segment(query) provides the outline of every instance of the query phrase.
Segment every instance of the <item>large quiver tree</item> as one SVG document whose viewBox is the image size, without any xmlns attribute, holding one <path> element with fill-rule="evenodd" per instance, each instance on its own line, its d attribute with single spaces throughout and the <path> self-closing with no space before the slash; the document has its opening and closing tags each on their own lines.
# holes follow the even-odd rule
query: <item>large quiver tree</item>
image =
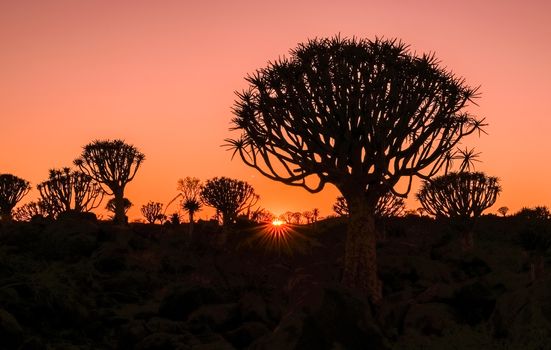
<svg viewBox="0 0 551 350">
<path fill-rule="evenodd" d="M 476 219 L 481 216 L 482 212 L 494 204 L 501 190 L 497 177 L 490 177 L 481 172 L 459 172 L 452 172 L 435 178 L 429 181 L 424 181 L 419 191 L 416 196 L 424 209 L 430 214 L 436 217 L 444 217 L 452 219 L 462 232 L 463 238 L 463 249 L 468 250 L 473 249 L 474 239 L 472 229 Z"/>
<path fill-rule="evenodd" d="M 30 190 L 30 183 L 27 181 L 11 174 L 0 174 L 0 221 L 6 222 L 12 220 L 12 210 L 16 205 Z"/>
<path fill-rule="evenodd" d="M 137 148 L 132 145 L 127 144 L 121 140 L 97 140 L 83 147 L 83 151 L 80 157 L 73 162 L 82 171 L 104 186 L 107 194 L 114 196 L 114 200 L 115 212 L 114 221 L 118 223 L 126 223 L 127 219 L 125 212 L 124 191 L 127 184 L 132 181 L 137 171 L 145 157 Z"/>
<path fill-rule="evenodd" d="M 99 183 L 98 183 L 88 175 L 79 171 L 74 171 L 66 167 L 61 169 L 51 169 L 47 180 L 37 185 L 41 198 L 41 203 L 55 215 L 64 212 L 72 211 L 77 212 L 88 212 L 98 207 L 103 199 L 104 192 Z"/>
<path fill-rule="evenodd" d="M 395 40 L 368 40 L 336 38 L 311 40 L 291 51 L 290 58 L 281 58 L 246 78 L 250 88 L 238 94 L 234 110 L 233 128 L 242 132 L 241 137 L 226 140 L 244 162 L 269 178 L 289 185 L 300 186 L 313 193 L 321 191 L 326 183 L 333 183 L 346 199 L 350 212 L 345 254 L 343 281 L 347 286 L 367 293 L 376 304 L 382 297 L 381 285 L 377 275 L 374 211 L 379 197 L 389 191 L 397 192 L 395 185 L 405 176 L 409 181 L 400 195 L 408 194 L 413 176 L 429 178 L 438 172 L 446 160 L 445 156 L 464 137 L 480 129 L 483 121 L 463 110 L 475 96 L 476 90 L 466 85 L 464 80 L 439 67 L 433 55 L 414 56 L 406 45 Z"/>
</svg>

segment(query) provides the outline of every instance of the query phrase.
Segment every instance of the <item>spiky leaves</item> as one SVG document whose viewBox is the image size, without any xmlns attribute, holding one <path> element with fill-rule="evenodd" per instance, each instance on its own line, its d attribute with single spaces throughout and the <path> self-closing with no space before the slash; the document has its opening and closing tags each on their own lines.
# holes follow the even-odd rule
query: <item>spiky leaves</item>
<svg viewBox="0 0 551 350">
<path fill-rule="evenodd" d="M 114 220 L 119 223 L 123 223 L 127 221 L 124 209 L 124 191 L 125 187 L 134 177 L 145 157 L 137 148 L 132 145 L 127 144 L 121 140 L 96 140 L 84 147 L 81 156 L 73 162 L 82 171 L 106 187 L 115 198 L 115 215 Z"/>
<path fill-rule="evenodd" d="M 497 177 L 490 177 L 481 172 L 453 172 L 451 173 L 437 177 L 430 181 L 424 181 L 419 191 L 416 196 L 423 207 L 428 213 L 438 217 L 461 218 L 465 219 L 479 217 L 483 211 L 494 204 L 501 190 Z"/>
<path fill-rule="evenodd" d="M 202 200 L 205 204 L 214 208 L 222 214 L 223 224 L 225 227 L 234 222 L 240 212 L 253 206 L 258 201 L 259 197 L 255 192 L 251 185 L 244 181 L 223 177 L 215 177 L 215 178 L 207 180 L 201 191 L 201 196 Z"/>
<path fill-rule="evenodd" d="M 30 190 L 30 183 L 27 181 L 11 174 L 0 174 L 0 221 L 10 221 L 12 218 L 12 210 L 16 205 Z"/>
<path fill-rule="evenodd" d="M 100 185 L 88 175 L 79 171 L 75 171 L 66 167 L 61 169 L 54 169 L 50 170 L 48 181 L 41 182 L 37 187 L 40 193 L 42 203 L 52 214 L 56 215 L 60 213 L 69 211 L 84 212 L 88 212 L 98 207 L 103 199 L 104 192 Z"/>
<path fill-rule="evenodd" d="M 476 90 L 465 85 L 463 80 L 438 67 L 436 58 L 428 55 L 417 57 L 410 53 L 407 46 L 394 40 L 376 40 L 337 38 L 312 40 L 291 51 L 291 57 L 278 60 L 248 77 L 249 89 L 237 94 L 238 98 L 234 108 L 233 128 L 242 131 L 241 138 L 226 140 L 246 164 L 257 169 L 267 177 L 292 185 L 301 186 L 312 192 L 319 192 L 327 182 L 335 184 L 342 191 L 376 189 L 382 187 L 392 189 L 400 178 L 418 175 L 427 178 L 436 174 L 445 161 L 445 156 L 463 137 L 481 129 L 483 121 L 462 110 L 475 96 Z M 312 176 L 319 178 L 314 184 L 305 180 Z"/>
</svg>

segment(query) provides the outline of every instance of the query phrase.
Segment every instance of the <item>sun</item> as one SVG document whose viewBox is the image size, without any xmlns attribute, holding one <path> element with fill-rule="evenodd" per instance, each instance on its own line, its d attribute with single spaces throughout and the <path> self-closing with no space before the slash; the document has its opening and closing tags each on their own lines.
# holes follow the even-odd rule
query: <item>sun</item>
<svg viewBox="0 0 551 350">
<path fill-rule="evenodd" d="M 272 225 L 275 226 L 280 226 L 284 225 L 285 222 L 281 220 L 277 219 L 276 219 L 272 221 Z"/>
</svg>

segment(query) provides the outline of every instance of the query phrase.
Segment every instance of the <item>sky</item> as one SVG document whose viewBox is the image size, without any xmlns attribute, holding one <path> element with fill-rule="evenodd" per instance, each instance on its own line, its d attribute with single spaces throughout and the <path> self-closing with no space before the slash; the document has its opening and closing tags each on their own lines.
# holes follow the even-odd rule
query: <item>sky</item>
<svg viewBox="0 0 551 350">
<path fill-rule="evenodd" d="M 246 88 L 245 76 L 286 54 L 299 43 L 315 37 L 345 36 L 399 38 L 418 53 L 433 52 L 444 67 L 465 78 L 470 86 L 480 86 L 480 97 L 470 111 L 488 121 L 487 135 L 468 137 L 463 144 L 483 153 L 476 169 L 500 178 L 503 192 L 489 212 L 506 205 L 513 212 L 525 206 L 551 205 L 550 162 L 551 102 L 551 2 L 543 0 L 507 1 L 345 1 L 173 1 L 55 0 L 47 1 L 7 0 L 0 3 L 0 173 L 11 173 L 30 181 L 34 188 L 21 203 L 39 198 L 35 185 L 47 179 L 49 169 L 69 166 L 80 154 L 84 145 L 96 139 L 122 139 L 135 146 L 147 156 L 135 179 L 127 186 L 126 195 L 135 205 L 128 214 L 132 220 L 140 217 L 139 208 L 149 201 L 168 203 L 176 194 L 177 179 L 190 176 L 204 180 L 217 176 L 225 176 L 248 181 L 261 197 L 260 205 L 276 214 L 319 208 L 323 217 L 332 213 L 331 206 L 339 193 L 331 184 L 318 195 L 269 180 L 245 165 L 222 146 L 225 138 L 238 136 L 229 131 L 236 91 Z M 408 208 L 420 207 L 414 198 L 415 188 L 407 200 Z M 204 210 L 198 217 L 207 218 L 212 212 Z"/>
</svg>

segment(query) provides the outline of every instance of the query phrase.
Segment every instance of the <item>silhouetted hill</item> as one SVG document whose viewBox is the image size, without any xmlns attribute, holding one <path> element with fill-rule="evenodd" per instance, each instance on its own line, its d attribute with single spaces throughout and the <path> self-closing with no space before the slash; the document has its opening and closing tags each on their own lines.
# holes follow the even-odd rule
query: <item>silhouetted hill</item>
<svg viewBox="0 0 551 350">
<path fill-rule="evenodd" d="M 88 217 L 68 216 L 55 221 L 35 219 L 30 223 L 9 223 L 0 225 L 0 336 L 2 349 L 372 349 L 545 349 L 551 340 L 551 279 L 549 274 L 537 275 L 532 272 L 542 255 L 547 266 L 550 261 L 549 241 L 551 225 L 548 221 L 509 217 L 482 217 L 475 228 L 475 249 L 467 254 L 462 251 L 458 233 L 450 223 L 412 216 L 385 220 L 378 249 L 379 273 L 383 282 L 384 302 L 374 308 L 363 297 L 339 287 L 346 223 L 342 218 L 327 219 L 312 226 L 295 226 L 289 235 L 267 234 L 269 228 L 241 221 L 223 248 L 216 243 L 222 228 L 211 222 L 198 222 L 191 240 L 186 226 L 136 224 L 117 226 Z"/>
</svg>

